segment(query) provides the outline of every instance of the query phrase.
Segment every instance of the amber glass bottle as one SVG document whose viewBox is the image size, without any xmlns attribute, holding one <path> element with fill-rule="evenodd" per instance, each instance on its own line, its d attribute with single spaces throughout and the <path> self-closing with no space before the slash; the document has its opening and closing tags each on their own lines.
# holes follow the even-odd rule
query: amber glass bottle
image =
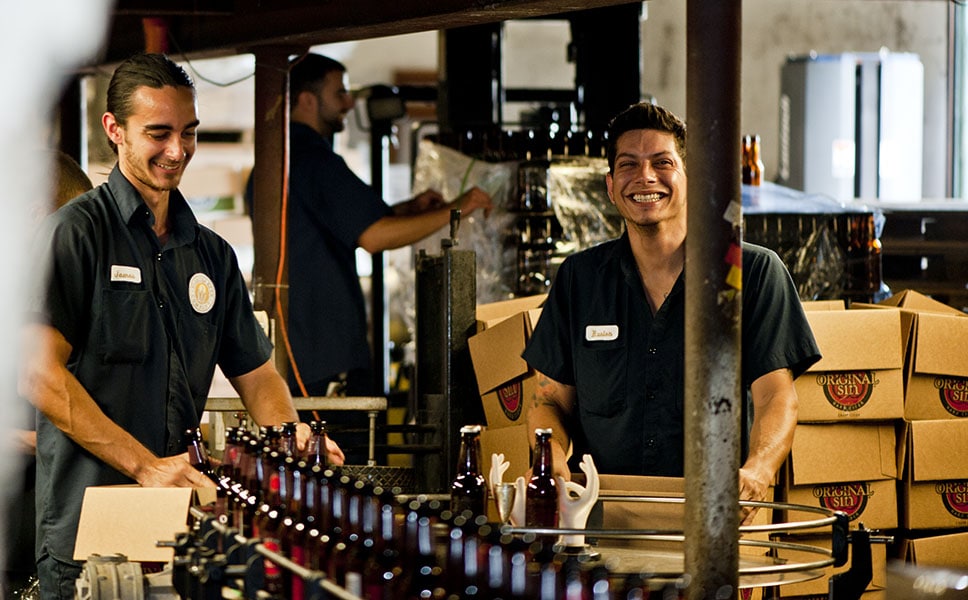
<svg viewBox="0 0 968 600">
<path fill-rule="evenodd" d="M 465 511 L 470 511 L 474 516 L 486 514 L 487 482 L 481 471 L 480 464 L 480 441 L 481 425 L 469 425 L 460 428 L 461 442 L 456 475 L 451 485 L 451 510 L 455 515 Z"/>
<path fill-rule="evenodd" d="M 532 467 L 532 474 L 527 486 L 526 494 L 525 522 L 527 527 L 544 528 L 553 528 L 558 526 L 558 494 L 557 485 L 553 475 L 553 468 L 551 443 L 552 429 L 535 429 L 534 461 Z M 539 540 L 546 544 L 548 540 Z"/>
</svg>

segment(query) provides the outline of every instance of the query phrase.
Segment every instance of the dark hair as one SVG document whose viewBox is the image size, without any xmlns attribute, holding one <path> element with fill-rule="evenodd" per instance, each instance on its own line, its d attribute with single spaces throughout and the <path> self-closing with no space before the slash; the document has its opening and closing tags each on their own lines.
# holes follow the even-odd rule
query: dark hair
<svg viewBox="0 0 968 600">
<path fill-rule="evenodd" d="M 195 88 L 194 82 L 185 70 L 165 55 L 141 53 L 133 56 L 121 63 L 114 72 L 108 87 L 106 110 L 114 115 L 119 124 L 125 125 L 133 109 L 132 97 L 138 88 L 144 86 L 156 89 L 160 89 L 167 86 Z M 117 153 L 117 146 L 109 140 L 112 150 Z"/>
<path fill-rule="evenodd" d="M 306 91 L 316 93 L 319 87 L 328 74 L 335 71 L 342 73 L 347 70 L 343 64 L 331 58 L 317 54 L 309 53 L 293 60 L 290 67 L 289 80 L 290 103 L 293 108 L 296 104 L 300 93 Z"/>
<path fill-rule="evenodd" d="M 645 129 L 655 130 L 670 133 L 674 136 L 677 150 L 681 158 L 685 161 L 686 153 L 686 124 L 674 114 L 661 106 L 645 102 L 641 102 L 630 106 L 617 115 L 609 122 L 606 133 L 606 155 L 610 174 L 614 169 L 614 163 L 616 155 L 616 144 L 618 139 L 623 133 L 634 130 Z"/>
<path fill-rule="evenodd" d="M 56 180 L 52 210 L 59 208 L 72 199 L 92 189 L 93 185 L 90 179 L 75 159 L 65 152 L 57 149 L 54 153 Z"/>
</svg>

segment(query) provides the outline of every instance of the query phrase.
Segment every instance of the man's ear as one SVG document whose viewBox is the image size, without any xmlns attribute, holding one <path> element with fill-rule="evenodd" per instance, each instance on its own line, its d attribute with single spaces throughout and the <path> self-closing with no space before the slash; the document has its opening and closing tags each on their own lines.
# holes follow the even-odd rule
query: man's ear
<svg viewBox="0 0 968 600">
<path fill-rule="evenodd" d="M 609 171 L 606 175 L 606 189 L 608 197 L 610 201 L 614 206 L 615 203 L 614 199 L 612 196 L 612 175 Z"/>
<path fill-rule="evenodd" d="M 123 140 L 123 127 L 117 120 L 114 114 L 109 112 L 105 112 L 102 117 L 102 126 L 107 136 L 115 145 L 119 145 Z"/>
</svg>

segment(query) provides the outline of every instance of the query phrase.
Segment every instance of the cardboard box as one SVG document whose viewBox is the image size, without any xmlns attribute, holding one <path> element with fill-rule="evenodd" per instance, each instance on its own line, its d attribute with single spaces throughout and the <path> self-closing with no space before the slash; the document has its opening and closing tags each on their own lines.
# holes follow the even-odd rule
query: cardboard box
<svg viewBox="0 0 968 600">
<path fill-rule="evenodd" d="M 959 570 L 961 573 L 968 574 L 968 531 L 951 534 L 918 538 L 906 538 L 901 542 L 902 554 L 907 562 L 918 566 Z"/>
<path fill-rule="evenodd" d="M 818 422 L 848 420 L 883 420 L 900 419 L 904 416 L 903 353 L 900 310 L 810 310 L 806 315 L 823 357 L 794 382 L 800 402 L 798 420 L 802 422 Z"/>
<path fill-rule="evenodd" d="M 169 562 L 173 557 L 173 548 L 156 547 L 157 541 L 173 541 L 177 533 L 188 531 L 189 506 L 207 504 L 215 499 L 215 488 L 147 488 L 136 485 L 94 486 L 85 490 L 73 559 L 83 561 L 93 554 L 122 554 L 133 562 Z"/>
<path fill-rule="evenodd" d="M 906 462 L 902 492 L 902 525 L 909 529 L 938 529 L 968 527 L 968 420 L 936 420 L 932 421 L 914 421 L 908 424 L 905 447 Z"/>
<path fill-rule="evenodd" d="M 816 484 L 800 486 L 782 487 L 782 500 L 789 503 L 807 506 L 816 506 L 845 513 L 848 517 L 851 530 L 858 529 L 861 524 L 868 529 L 895 529 L 898 525 L 897 481 L 890 479 L 882 480 Z M 805 518 L 798 515 L 785 515 L 781 518 L 788 520 Z M 807 530 L 803 533 L 820 532 L 818 528 Z M 820 515 L 807 515 L 812 519 Z"/>
<path fill-rule="evenodd" d="M 479 331 L 483 330 L 520 313 L 540 308 L 547 297 L 547 294 L 523 297 L 497 302 L 481 304 L 476 307 L 476 314 Z"/>
<path fill-rule="evenodd" d="M 777 588 L 780 597 L 785 598 L 808 596 L 820 596 L 827 599 L 830 577 L 849 570 L 851 563 L 849 559 L 846 564 L 840 567 L 831 566 L 821 570 L 821 577 L 801 582 L 782 585 Z M 883 591 L 887 586 L 887 548 L 885 544 L 871 543 L 872 577 L 863 597 L 867 598 L 867 593 Z M 830 536 L 784 536 L 781 541 L 818 547 L 829 551 L 831 546 Z M 817 554 L 793 550 L 780 550 L 780 558 L 791 562 L 813 562 L 820 558 Z"/>
<path fill-rule="evenodd" d="M 540 314 L 540 309 L 532 306 L 543 301 L 544 296 L 536 296 L 478 307 L 479 325 L 485 328 L 467 340 L 488 427 L 494 429 L 526 423 L 526 418 L 533 394 L 534 376 L 527 363 L 521 356 L 534 325 Z M 531 305 L 530 309 L 522 312 L 520 307 Z M 501 315 L 501 309 L 512 312 Z"/>
<path fill-rule="evenodd" d="M 685 523 L 685 505 L 681 500 L 685 494 L 684 478 L 616 475 L 600 475 L 600 498 L 601 510 L 594 510 L 588 521 L 588 528 L 610 530 L 651 530 L 684 533 Z M 684 550 L 683 542 L 604 538 L 597 541 L 599 548 L 607 562 L 608 547 L 622 549 L 631 547 L 663 553 L 667 556 L 680 556 Z M 764 547 L 743 544 L 742 540 L 768 541 L 768 533 L 744 532 L 742 536 L 739 551 L 748 566 L 760 566 L 764 565 L 766 551 Z M 772 509 L 759 509 L 754 518 L 752 525 L 767 525 L 773 521 Z M 643 497 L 668 498 L 669 502 L 654 502 L 622 501 L 623 497 Z M 773 489 L 768 492 L 767 500 L 773 500 Z M 574 478 L 580 481 L 583 473 Z"/>
<path fill-rule="evenodd" d="M 846 304 L 844 300 L 816 300 L 812 301 L 802 301 L 802 306 L 805 311 L 821 311 L 846 310 Z"/>
<path fill-rule="evenodd" d="M 916 312 L 926 312 L 962 316 L 966 316 L 963 312 L 953 307 L 935 300 L 916 291 L 912 290 L 903 290 L 878 303 L 883 306 L 890 306 L 907 309 Z"/>
<path fill-rule="evenodd" d="M 786 480 L 789 485 L 799 486 L 823 483 L 834 483 L 894 479 L 898 477 L 895 427 L 890 423 L 851 423 L 829 424 L 797 424 L 791 452 L 787 462 L 788 470 Z"/>
<path fill-rule="evenodd" d="M 484 428 L 481 433 L 481 467 L 484 471 L 485 477 L 489 477 L 493 454 L 504 454 L 504 459 L 511 464 L 503 477 L 504 482 L 513 482 L 517 477 L 522 476 L 531 468 L 530 447 L 530 433 L 526 424 L 494 429 Z M 492 482 L 488 480 L 489 488 Z"/>
<path fill-rule="evenodd" d="M 962 316 L 924 312 L 918 314 L 914 321 L 912 334 L 905 399 L 904 417 L 909 420 L 956 419 L 968 417 L 968 320 Z"/>
</svg>

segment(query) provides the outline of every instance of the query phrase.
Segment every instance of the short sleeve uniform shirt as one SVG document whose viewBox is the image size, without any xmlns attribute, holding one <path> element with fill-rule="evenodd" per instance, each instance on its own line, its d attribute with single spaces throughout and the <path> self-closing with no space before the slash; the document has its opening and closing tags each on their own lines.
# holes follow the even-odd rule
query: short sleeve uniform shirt
<svg viewBox="0 0 968 600">
<path fill-rule="evenodd" d="M 137 191 L 115 166 L 107 182 L 68 204 L 45 221 L 38 244 L 49 270 L 32 319 L 52 326 L 62 333 L 73 349 L 66 365 L 108 417 L 157 455 L 168 456 L 186 451 L 185 429 L 197 426 L 204 408 L 216 363 L 228 377 L 246 374 L 269 360 L 272 346 L 256 320 L 233 250 L 215 233 L 198 224 L 186 201 L 176 189 L 170 196 L 171 233 L 163 248 L 152 230 L 153 217 Z M 38 418 L 38 553 L 48 552 L 60 560 L 71 561 L 84 487 L 132 482 L 78 446 L 40 414 Z"/>
<path fill-rule="evenodd" d="M 529 365 L 560 383 L 577 387 L 577 422 L 570 425 L 574 446 L 572 470 L 577 472 L 577 462 L 584 453 L 591 453 L 600 472 L 621 474 L 683 476 L 684 282 L 682 275 L 655 316 L 650 311 L 626 234 L 619 238 L 568 257 L 560 267 L 532 337 L 523 355 Z M 775 369 L 790 368 L 796 378 L 820 357 L 793 283 L 779 258 L 772 251 L 745 243 L 743 249 L 743 333 L 742 379 L 744 391 L 757 378 Z"/>
</svg>

